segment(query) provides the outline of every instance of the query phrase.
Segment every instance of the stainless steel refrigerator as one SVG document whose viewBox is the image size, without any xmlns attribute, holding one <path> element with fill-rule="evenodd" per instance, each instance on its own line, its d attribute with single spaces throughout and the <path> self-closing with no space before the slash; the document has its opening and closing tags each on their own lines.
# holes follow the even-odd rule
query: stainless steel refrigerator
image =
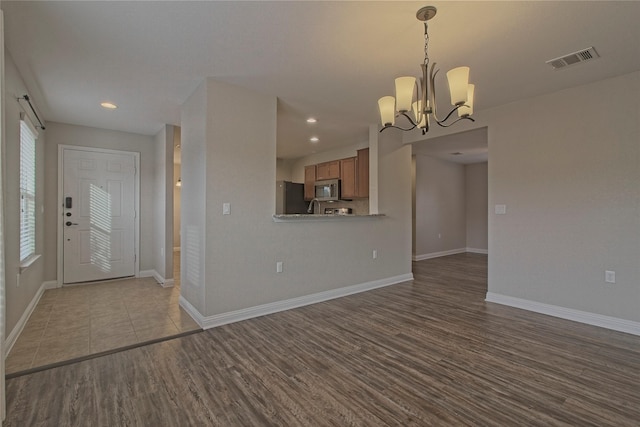
<svg viewBox="0 0 640 427">
<path fill-rule="evenodd" d="M 307 214 L 307 204 L 304 200 L 304 184 L 300 183 L 295 183 L 288 181 L 276 181 L 276 214 Z"/>
</svg>

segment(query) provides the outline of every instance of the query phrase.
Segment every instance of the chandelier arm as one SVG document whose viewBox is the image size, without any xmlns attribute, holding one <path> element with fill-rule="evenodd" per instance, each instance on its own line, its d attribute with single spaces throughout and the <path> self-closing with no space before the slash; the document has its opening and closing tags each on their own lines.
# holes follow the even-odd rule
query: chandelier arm
<svg viewBox="0 0 640 427">
<path fill-rule="evenodd" d="M 394 128 L 399 129 L 403 131 L 408 131 L 412 130 L 416 128 L 419 122 L 417 123 L 405 112 L 401 112 L 396 115 L 397 118 L 401 115 L 405 117 L 411 124 L 412 126 L 408 128 L 403 128 L 399 126 L 393 125 L 386 125 L 379 131 L 381 132 L 386 129 L 389 128 Z"/>
<path fill-rule="evenodd" d="M 404 128 L 394 125 L 386 125 L 378 132 L 382 133 L 381 132 L 388 128 L 395 128 L 404 131 L 409 131 L 415 129 L 416 125 L 413 126 L 409 128 Z"/>
<path fill-rule="evenodd" d="M 452 122 L 448 124 L 444 124 L 444 120 L 443 122 L 437 121 L 437 123 L 439 126 L 447 128 L 458 122 L 462 120 L 469 120 L 473 122 L 476 120 L 471 117 L 467 116 L 464 117 L 461 117 Z M 456 109 L 452 110 L 455 111 L 455 110 Z"/>
<path fill-rule="evenodd" d="M 453 113 L 457 111 L 460 107 L 464 106 L 464 104 L 460 105 L 456 105 L 447 115 L 443 120 L 438 120 L 436 117 L 436 120 L 439 124 L 442 123 L 446 122 L 451 116 Z"/>
<path fill-rule="evenodd" d="M 419 123 L 419 121 L 414 121 L 407 112 L 400 112 L 397 117 L 401 115 L 403 116 L 411 123 L 412 127 L 407 130 L 410 130 L 416 127 Z"/>
</svg>

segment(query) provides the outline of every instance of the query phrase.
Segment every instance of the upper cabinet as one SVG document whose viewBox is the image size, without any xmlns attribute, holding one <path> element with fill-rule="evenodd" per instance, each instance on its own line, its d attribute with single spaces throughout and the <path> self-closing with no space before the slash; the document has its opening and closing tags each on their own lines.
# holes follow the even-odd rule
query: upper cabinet
<svg viewBox="0 0 640 427">
<path fill-rule="evenodd" d="M 352 158 L 340 159 L 341 198 L 351 199 L 357 197 L 357 176 L 356 167 L 357 157 L 350 157 Z"/>
<path fill-rule="evenodd" d="M 331 179 L 341 179 L 341 197 L 345 199 L 369 198 L 369 148 L 357 150 L 357 156 L 318 164 L 305 166 L 304 195 L 305 200 L 310 200 L 315 197 L 315 189 L 314 185 L 316 181 Z"/>
<path fill-rule="evenodd" d="M 314 198 L 315 187 L 314 187 L 316 179 L 316 165 L 309 165 L 305 167 L 304 192 L 304 200 L 310 200 Z"/>
<path fill-rule="evenodd" d="M 340 160 L 337 160 L 318 164 L 316 167 L 316 180 L 336 179 L 340 178 Z"/>
</svg>

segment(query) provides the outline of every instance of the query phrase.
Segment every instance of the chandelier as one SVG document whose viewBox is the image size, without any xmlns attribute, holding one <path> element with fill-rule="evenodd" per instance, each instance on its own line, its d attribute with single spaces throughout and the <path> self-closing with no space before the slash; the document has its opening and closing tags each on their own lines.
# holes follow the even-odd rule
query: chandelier
<svg viewBox="0 0 640 427">
<path fill-rule="evenodd" d="M 424 61 L 421 65 L 422 73 L 422 79 L 417 79 L 413 77 L 400 77 L 395 79 L 395 96 L 386 96 L 379 99 L 378 103 L 382 125 L 380 132 L 392 127 L 405 131 L 410 131 L 417 127 L 421 129 L 424 136 L 429 130 L 431 117 L 439 126 L 448 127 L 461 120 L 475 121 L 471 116 L 473 112 L 474 85 L 468 83 L 469 77 L 469 67 L 458 67 L 446 72 L 450 93 L 452 108 L 444 118 L 440 119 L 437 112 L 435 86 L 435 77 L 439 70 L 435 69 L 436 63 L 434 62 L 429 69 L 428 45 L 429 41 L 427 21 L 436 15 L 437 9 L 432 6 L 427 6 L 420 9 L 416 14 L 417 19 L 424 23 Z M 409 127 L 405 128 L 395 125 L 395 118 L 404 117 L 409 123 Z M 456 110 L 459 116 L 454 120 L 448 121 Z"/>
</svg>

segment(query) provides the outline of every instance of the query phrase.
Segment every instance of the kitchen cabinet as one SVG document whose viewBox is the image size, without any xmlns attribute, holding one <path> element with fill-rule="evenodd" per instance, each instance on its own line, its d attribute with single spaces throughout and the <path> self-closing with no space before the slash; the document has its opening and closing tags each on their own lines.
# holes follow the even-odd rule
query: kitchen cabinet
<svg viewBox="0 0 640 427">
<path fill-rule="evenodd" d="M 332 179 L 341 179 L 341 197 L 346 199 L 369 198 L 369 148 L 357 150 L 357 155 L 353 157 L 321 163 L 316 165 L 311 165 L 305 166 L 304 192 L 304 198 L 307 202 L 315 197 L 315 182 L 318 181 Z"/>
<path fill-rule="evenodd" d="M 340 178 L 340 161 L 338 160 L 322 163 L 316 165 L 316 180 L 336 179 Z"/>
<path fill-rule="evenodd" d="M 314 187 L 316 179 L 316 165 L 309 165 L 305 167 L 304 190 L 304 199 L 308 201 L 314 198 L 315 187 Z"/>
<path fill-rule="evenodd" d="M 369 198 L 369 149 L 367 148 L 365 149 L 357 150 L 357 165 L 356 172 L 357 170 L 356 185 L 356 197 L 363 198 Z"/>
<path fill-rule="evenodd" d="M 342 198 L 351 199 L 357 197 L 357 177 L 356 170 L 357 158 L 355 157 L 340 159 L 340 162 L 341 196 Z"/>
</svg>

